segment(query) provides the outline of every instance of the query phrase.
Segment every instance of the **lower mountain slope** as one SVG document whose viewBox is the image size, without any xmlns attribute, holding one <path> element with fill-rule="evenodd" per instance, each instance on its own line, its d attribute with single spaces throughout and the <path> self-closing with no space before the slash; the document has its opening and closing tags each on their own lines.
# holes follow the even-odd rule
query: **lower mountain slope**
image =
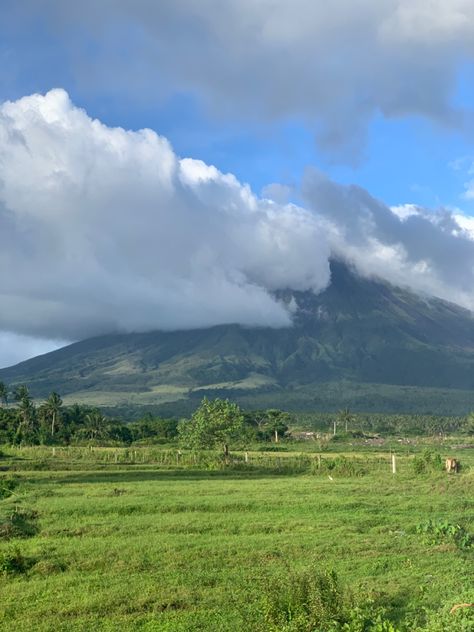
<svg viewBox="0 0 474 632">
<path fill-rule="evenodd" d="M 434 412 L 440 407 L 460 412 L 474 407 L 474 317 L 470 312 L 456 305 L 434 298 L 426 298 L 379 280 L 362 278 L 341 262 L 331 262 L 331 285 L 322 293 L 283 291 L 277 293 L 280 300 L 296 305 L 293 327 L 279 329 L 242 327 L 238 325 L 224 325 L 198 330 L 107 335 L 82 341 L 0 371 L 0 379 L 10 384 L 27 383 L 35 396 L 42 397 L 54 389 L 66 396 L 67 401 L 80 401 L 106 405 L 166 405 L 170 413 L 204 394 L 223 394 L 253 406 L 277 405 L 294 409 L 333 408 L 349 405 L 361 409 Z"/>
</svg>

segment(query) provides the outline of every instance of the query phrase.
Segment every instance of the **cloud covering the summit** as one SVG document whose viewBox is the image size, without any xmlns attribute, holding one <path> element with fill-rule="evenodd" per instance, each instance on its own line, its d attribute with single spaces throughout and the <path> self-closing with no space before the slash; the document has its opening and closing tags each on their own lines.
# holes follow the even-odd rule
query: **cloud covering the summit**
<svg viewBox="0 0 474 632">
<path fill-rule="evenodd" d="M 320 290 L 329 283 L 328 246 L 316 215 L 292 205 L 282 205 L 257 197 L 231 174 L 224 174 L 198 160 L 177 157 L 166 139 L 147 129 L 136 132 L 107 127 L 73 105 L 64 90 L 53 90 L 44 96 L 35 95 L 2 105 L 0 114 L 0 330 L 51 338 L 76 339 L 113 331 L 141 331 L 158 328 L 175 329 L 237 322 L 249 325 L 285 326 L 291 323 L 287 308 L 272 298 L 269 291 L 283 287 Z"/>
<path fill-rule="evenodd" d="M 271 291 L 281 288 L 320 291 L 328 285 L 330 256 L 346 258 L 365 276 L 376 276 L 474 308 L 474 245 L 472 220 L 458 211 L 443 210 L 433 211 L 409 205 L 392 209 L 360 187 L 340 185 L 316 170 L 308 170 L 302 185 L 300 206 L 259 197 L 230 174 L 192 158 L 178 158 L 167 140 L 150 130 L 131 131 L 108 127 L 72 103 L 65 90 L 55 89 L 44 95 L 34 95 L 0 105 L 0 332 L 43 339 L 74 340 L 109 332 L 201 327 L 227 323 L 280 327 L 291 325 L 291 308 L 276 300 Z"/>
</svg>

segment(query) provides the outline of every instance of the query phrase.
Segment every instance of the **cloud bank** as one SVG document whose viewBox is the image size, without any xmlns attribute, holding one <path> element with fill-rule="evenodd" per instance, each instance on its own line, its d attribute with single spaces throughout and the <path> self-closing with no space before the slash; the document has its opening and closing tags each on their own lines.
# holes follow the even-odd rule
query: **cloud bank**
<svg viewBox="0 0 474 632">
<path fill-rule="evenodd" d="M 231 323 L 279 327 L 291 325 L 291 310 L 273 298 L 272 291 L 281 288 L 320 291 L 328 285 L 330 256 L 346 258 L 365 276 L 375 276 L 474 308 L 474 226 L 473 219 L 448 209 L 433 211 L 409 205 L 391 209 L 360 187 L 338 185 L 316 169 L 307 171 L 301 190 L 302 206 L 258 197 L 236 178 L 198 160 L 176 156 L 168 141 L 151 130 L 131 131 L 106 126 L 72 104 L 66 92 L 60 89 L 2 104 L 0 112 L 0 332 L 45 339 L 74 340 L 110 332 L 189 328 Z M 282 192 L 274 182 L 268 190 L 277 200 Z"/>
<path fill-rule="evenodd" d="M 36 95 L 3 104 L 0 110 L 0 329 L 28 335 L 75 339 L 107 332 L 196 327 L 235 322 L 251 325 L 285 326 L 291 322 L 287 309 L 271 297 L 269 291 L 283 287 L 320 290 L 329 282 L 328 246 L 315 215 L 291 205 L 280 205 L 254 196 L 248 187 L 198 160 L 177 158 L 167 140 L 148 129 L 135 132 L 108 128 L 73 105 L 64 90 L 53 90 L 44 96 Z"/>
<path fill-rule="evenodd" d="M 95 91 L 139 95 L 148 100 L 180 92 L 193 94 L 217 116 L 245 117 L 266 121 L 278 118 L 303 117 L 314 127 L 321 147 L 347 158 L 350 149 L 361 151 L 369 119 L 380 114 L 388 118 L 419 114 L 449 128 L 470 126 L 472 113 L 455 104 L 459 64 L 474 62 L 474 3 L 470 0 L 336 0 L 324 3 L 311 0 L 162 0 L 84 0 L 80 3 L 46 0 L 40 4 L 27 0 L 21 5 L 30 16 L 40 11 L 66 49 L 78 83 Z"/>
</svg>

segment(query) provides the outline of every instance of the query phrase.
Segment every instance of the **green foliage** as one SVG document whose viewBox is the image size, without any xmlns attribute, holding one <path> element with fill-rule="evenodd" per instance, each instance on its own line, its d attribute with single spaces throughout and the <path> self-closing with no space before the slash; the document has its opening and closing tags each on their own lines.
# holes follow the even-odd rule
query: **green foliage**
<svg viewBox="0 0 474 632">
<path fill-rule="evenodd" d="M 421 617 L 424 621 L 411 626 L 408 632 L 472 632 L 474 629 L 474 607 L 462 607 L 457 609 L 453 612 L 451 611 L 453 604 L 451 603 L 440 610 L 434 611 L 424 608 L 421 609 Z"/>
<path fill-rule="evenodd" d="M 15 477 L 10 477 L 12 476 L 7 477 L 3 476 L 5 477 L 0 477 L 0 500 L 10 497 L 19 484 L 19 479 Z"/>
<path fill-rule="evenodd" d="M 17 547 L 0 553 L 0 572 L 4 575 L 18 574 L 25 573 L 31 566 L 33 562 L 27 558 L 21 553 L 20 549 Z"/>
<path fill-rule="evenodd" d="M 180 422 L 178 429 L 180 440 L 183 445 L 192 449 L 209 448 L 220 446 L 227 456 L 230 442 L 239 438 L 244 428 L 244 417 L 239 407 L 234 403 L 222 399 L 209 400 L 205 397 L 189 422 L 187 421 Z"/>
<path fill-rule="evenodd" d="M 136 442 L 149 443 L 162 443 L 174 440 L 178 434 L 177 428 L 178 424 L 177 420 L 173 419 L 165 419 L 157 417 L 153 417 L 151 413 L 149 413 L 134 423 L 130 423 L 128 427 L 131 433 L 132 440 Z"/>
<path fill-rule="evenodd" d="M 36 511 L 32 510 L 22 509 L 15 506 L 12 511 L 10 511 L 0 519 L 0 539 L 7 540 L 15 538 L 25 538 L 30 537 L 36 534 L 38 530 L 36 521 L 38 516 Z"/>
<path fill-rule="evenodd" d="M 413 467 L 416 474 L 420 474 L 438 471 L 443 471 L 443 462 L 440 454 L 436 452 L 429 448 L 425 448 L 421 455 L 415 456 L 413 463 Z"/>
<path fill-rule="evenodd" d="M 420 524 L 415 528 L 416 533 L 424 536 L 426 543 L 433 544 L 451 543 L 461 550 L 469 549 L 474 547 L 474 536 L 465 530 L 466 529 L 458 524 L 452 524 L 445 520 L 436 522 L 429 520 Z"/>
<path fill-rule="evenodd" d="M 4 382 L 0 381 L 0 403 L 6 406 L 8 403 L 9 390 L 7 386 Z"/>
</svg>

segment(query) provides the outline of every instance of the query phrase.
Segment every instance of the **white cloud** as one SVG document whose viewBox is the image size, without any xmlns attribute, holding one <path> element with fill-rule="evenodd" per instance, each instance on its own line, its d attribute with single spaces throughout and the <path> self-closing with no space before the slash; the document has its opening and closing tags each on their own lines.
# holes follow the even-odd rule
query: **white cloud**
<svg viewBox="0 0 474 632">
<path fill-rule="evenodd" d="M 0 114 L 0 329 L 35 336 L 76 339 L 104 332 L 195 327 L 234 322 L 251 325 L 285 326 L 291 323 L 288 310 L 271 296 L 270 290 L 283 287 L 320 290 L 329 282 L 328 247 L 315 215 L 291 205 L 281 205 L 256 198 L 248 187 L 198 160 L 177 158 L 167 140 L 148 130 L 131 132 L 118 128 L 110 129 L 72 105 L 64 90 L 53 90 L 44 96 L 35 95 L 2 105 Z"/>
<path fill-rule="evenodd" d="M 308 170 L 303 187 L 304 196 L 309 208 L 325 219 L 327 235 L 333 254 L 345 258 L 354 263 L 359 271 L 366 276 L 377 276 L 398 285 L 410 287 L 417 291 L 447 299 L 474 310 L 474 243 L 472 225 L 473 220 L 456 210 L 442 209 L 431 211 L 411 204 L 390 208 L 358 186 L 346 186 L 335 183 L 317 170 Z"/>
<path fill-rule="evenodd" d="M 302 190 L 306 208 L 258 197 L 236 178 L 198 160 L 176 156 L 167 140 L 148 129 L 135 132 L 105 126 L 72 104 L 64 90 L 53 90 L 44 96 L 36 95 L 0 105 L 0 332 L 13 332 L 0 338 L 0 364 L 23 358 L 30 339 L 16 338 L 12 335 L 43 339 L 41 351 L 57 344 L 50 340 L 74 340 L 101 333 L 199 327 L 235 322 L 247 325 L 290 326 L 294 305 L 285 306 L 275 300 L 271 291 L 282 288 L 321 291 L 329 281 L 330 254 L 350 260 L 363 275 L 379 277 L 474 308 L 474 220 L 457 209 L 432 211 L 410 204 L 390 208 L 359 187 L 339 185 L 315 169 L 307 172 Z"/>
<path fill-rule="evenodd" d="M 317 132 L 321 145 L 347 159 L 349 150 L 360 151 L 369 118 L 380 113 L 387 117 L 420 115 L 450 127 L 463 127 L 467 113 L 453 103 L 460 61 L 472 62 L 474 57 L 474 3 L 470 0 L 335 0 L 328 2 L 305 0 L 164 0 L 155 3 L 148 0 L 84 0 L 80 3 L 47 0 L 39 5 L 29 0 L 28 15 L 34 15 L 37 10 L 56 32 L 75 64 L 75 79 L 81 86 L 147 100 L 166 96 L 177 91 L 194 93 L 217 117 L 234 116 L 269 120 L 280 117 L 298 116 L 307 120 Z M 78 29 L 87 33 L 87 38 L 73 37 Z"/>
</svg>

